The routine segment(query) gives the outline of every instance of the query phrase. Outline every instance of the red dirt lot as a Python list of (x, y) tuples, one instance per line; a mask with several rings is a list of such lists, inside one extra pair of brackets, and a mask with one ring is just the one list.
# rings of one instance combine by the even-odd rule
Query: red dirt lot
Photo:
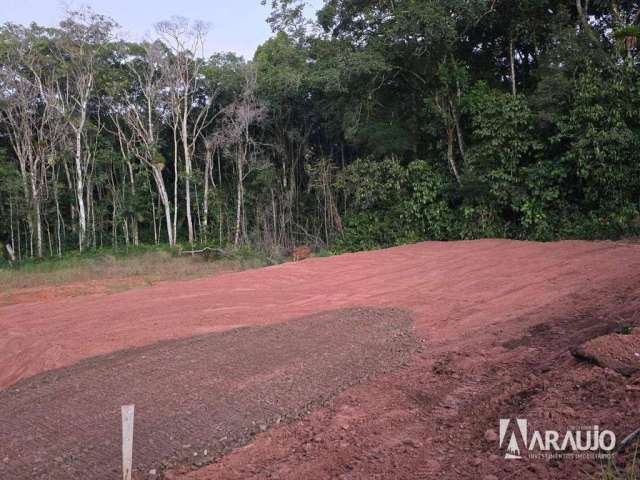
[[(190, 281), (170, 283), (108, 295), (98, 294), (0, 307), (0, 389), (41, 372), (70, 365), (89, 357), (166, 340), (224, 331), (243, 326), (275, 324), (323, 311), (355, 306), (394, 307), (409, 312), (423, 345), (403, 369), (372, 377), (343, 391), (326, 405), (313, 408), (308, 416), (269, 428), (244, 447), (234, 449), (204, 468), (186, 464), (158, 474), (170, 478), (185, 475), (190, 479), (291, 478), (485, 478), (598, 478), (599, 465), (589, 460), (505, 460), (495, 438), (499, 418), (526, 418), (537, 430), (594, 424), (614, 431), (620, 438), (640, 426), (640, 374), (626, 375), (574, 358), (569, 351), (592, 339), (615, 332), (621, 324), (640, 325), (640, 245), (609, 242), (562, 242), (546, 244), (496, 240), (467, 242), (430, 242), (380, 251), (312, 259), (296, 263)], [(617, 467), (627, 468), (632, 462), (621, 453)], [(159, 403), (166, 392), (157, 392)]]
[(106, 480), (117, 478), (120, 467), (118, 414), (121, 404), (134, 404), (137, 410), (136, 433), (136, 471), (143, 473), (173, 465), (203, 464), (219, 457), (224, 451), (247, 442), (253, 434), (285, 421), (292, 421), (364, 378), (397, 368), (406, 362), (420, 344), (413, 334), (411, 317), (400, 310), (355, 308), (321, 313), (279, 324), (257, 327), (248, 327), (164, 342), (90, 358), (69, 367), (47, 371), (20, 382), (0, 393), (0, 452), (4, 461), (0, 463), (0, 477), (42, 479), (52, 478)]

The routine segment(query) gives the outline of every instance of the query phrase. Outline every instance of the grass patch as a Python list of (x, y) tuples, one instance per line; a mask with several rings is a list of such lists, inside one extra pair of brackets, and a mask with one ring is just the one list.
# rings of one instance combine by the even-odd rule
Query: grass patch
[(120, 291), (130, 288), (130, 282), (116, 280), (133, 277), (139, 279), (138, 285), (149, 285), (159, 281), (195, 278), (228, 271), (236, 271), (265, 266), (274, 263), (248, 249), (230, 250), (224, 257), (214, 261), (206, 261), (200, 256), (178, 255), (176, 250), (165, 247), (141, 246), (124, 251), (100, 250), (81, 253), (72, 252), (60, 258), (30, 259), (11, 266), (7, 263), (0, 265), (0, 283), (6, 290), (52, 286), (101, 280), (115, 280), (109, 288), (113, 291)]
[(618, 333), (622, 335), (629, 335), (633, 333), (634, 327), (633, 325), (627, 324), (621, 324), (617, 329), (616, 333)]
[(640, 480), (640, 441), (636, 441), (634, 445), (630, 445), (629, 451), (625, 456), (624, 461), (622, 465), (618, 465), (615, 458), (610, 460), (604, 468), (600, 477), (601, 480)]

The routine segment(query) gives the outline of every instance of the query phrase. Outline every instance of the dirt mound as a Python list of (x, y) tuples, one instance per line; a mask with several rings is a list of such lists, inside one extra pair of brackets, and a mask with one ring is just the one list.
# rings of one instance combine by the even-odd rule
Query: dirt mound
[(0, 393), (0, 477), (13, 479), (115, 479), (120, 469), (120, 405), (136, 404), (134, 459), (137, 478), (146, 477), (151, 470), (162, 471), (166, 465), (205, 464), (228, 449), (244, 444), (257, 432), (266, 430), (269, 426), (299, 417), (344, 389), (368, 377), (397, 367), (406, 362), (419, 343), (413, 334), (412, 320), (400, 310), (359, 308), (318, 314), (279, 325), (244, 328), (180, 340), (175, 340), (89, 359), (70, 367), (50, 371), (23, 381)]
[(630, 376), (637, 372), (640, 372), (640, 332), (637, 328), (628, 334), (613, 333), (595, 338), (584, 343), (571, 351), (578, 358), (590, 361), (604, 368), (609, 368), (618, 372), (626, 376)]

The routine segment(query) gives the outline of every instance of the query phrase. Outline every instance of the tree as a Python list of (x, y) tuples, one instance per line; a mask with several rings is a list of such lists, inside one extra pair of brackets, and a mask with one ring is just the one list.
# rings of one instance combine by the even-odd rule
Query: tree
[(256, 143), (252, 135), (251, 128), (262, 121), (267, 113), (264, 106), (256, 97), (256, 91), (257, 77), (255, 69), (251, 66), (246, 66), (244, 73), (244, 83), (239, 97), (224, 110), (224, 126), (221, 133), (221, 143), (227, 146), (233, 151), (233, 155), (236, 173), (236, 210), (234, 244), (238, 245), (247, 241), (244, 182), (251, 169), (256, 163)]
[[(123, 90), (115, 100), (112, 109), (118, 137), (124, 156), (131, 154), (150, 170), (164, 211), (168, 242), (172, 247), (176, 241), (170, 201), (163, 176), (166, 162), (160, 151), (160, 138), (163, 120), (168, 114), (167, 95), (166, 70), (161, 69), (167, 53), (162, 44), (155, 42), (132, 50), (126, 48), (122, 56), (131, 84), (130, 88)], [(130, 57), (135, 53), (136, 57)]]
[(84, 137), (86, 133), (89, 111), (89, 105), (94, 89), (101, 50), (111, 37), (115, 24), (110, 18), (94, 13), (88, 9), (76, 11), (70, 11), (60, 25), (60, 30), (55, 30), (50, 49), (53, 60), (50, 73), (41, 75), (34, 72), (43, 98), (48, 105), (55, 109), (73, 133), (75, 149), (74, 165), (75, 169), (75, 191), (78, 213), (78, 244), (81, 251), (85, 248), (87, 241), (87, 220), (85, 200), (85, 186), (88, 163), (88, 159), (83, 147)]
[[(211, 122), (208, 113), (216, 91), (202, 91), (204, 61), (202, 59), (202, 50), (208, 27), (202, 22), (191, 23), (186, 19), (178, 17), (170, 21), (165, 21), (157, 24), (156, 29), (172, 53), (164, 58), (163, 66), (165, 77), (168, 81), (171, 94), (168, 99), (174, 134), (179, 133), (185, 167), (185, 190), (186, 212), (189, 242), (193, 244), (195, 240), (191, 201), (191, 187), (194, 155), (198, 142), (202, 140), (203, 131)], [(174, 139), (175, 148), (177, 153), (177, 144)], [(177, 165), (177, 154), (174, 159)]]

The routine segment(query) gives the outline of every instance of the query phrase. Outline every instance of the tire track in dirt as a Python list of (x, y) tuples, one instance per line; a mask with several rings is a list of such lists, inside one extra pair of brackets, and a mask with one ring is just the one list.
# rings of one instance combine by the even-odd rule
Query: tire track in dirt
[(411, 353), (419, 346), (410, 316), (400, 310), (359, 308), (322, 313), (282, 324), (260, 327), (251, 327), (161, 343), (84, 360), (73, 366), (43, 373), (23, 381), (0, 393), (0, 478), (16, 480), (39, 479), (88, 479), (97, 480), (117, 478), (120, 470), (120, 405), (132, 403), (136, 405), (134, 462), (138, 479), (154, 469), (159, 473), (168, 465), (206, 464), (228, 449), (244, 444), (256, 433), (276, 424), (300, 417), (346, 388), (370, 376), (395, 369), (408, 361)]

